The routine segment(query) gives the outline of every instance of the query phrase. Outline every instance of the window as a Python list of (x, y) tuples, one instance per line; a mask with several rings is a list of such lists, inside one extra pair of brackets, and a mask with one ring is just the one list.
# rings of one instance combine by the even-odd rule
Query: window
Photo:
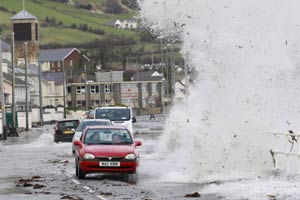
[(132, 83), (134, 84), (123, 84), (122, 86), (129, 88), (137, 88), (137, 87), (136, 83)]
[(49, 94), (50, 93), (54, 93), (54, 82), (49, 82), (48, 89)]
[(73, 60), (69, 60), (69, 65), (72, 66), (73, 66)]
[(112, 93), (113, 91), (113, 85), (109, 84), (105, 84), (104, 89), (104, 93)]
[(80, 107), (85, 106), (85, 101), (77, 101), (77, 107)]
[(152, 92), (157, 92), (157, 84), (156, 83), (152, 83)]
[(55, 106), (58, 106), (59, 104), (59, 99), (55, 99)]
[(77, 86), (76, 91), (77, 94), (85, 93), (85, 86)]
[(71, 86), (67, 86), (67, 94), (71, 94)]
[(146, 99), (142, 99), (142, 107), (146, 107), (147, 103), (147, 100)]
[(90, 90), (92, 94), (100, 93), (99, 92), (99, 86), (97, 85), (91, 85), (91, 89)]
[(147, 84), (142, 84), (142, 92), (147, 92)]
[(93, 100), (91, 101), (92, 105), (99, 105), (100, 104), (100, 100)]

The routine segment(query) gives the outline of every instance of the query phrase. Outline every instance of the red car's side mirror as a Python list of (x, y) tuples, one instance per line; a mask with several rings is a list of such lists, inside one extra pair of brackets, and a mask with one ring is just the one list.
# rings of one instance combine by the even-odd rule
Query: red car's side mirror
[(74, 145), (80, 147), (78, 148), (82, 148), (82, 143), (79, 141), (74, 141), (73, 145), (74, 143)]
[(135, 146), (141, 146), (142, 144), (142, 142), (140, 141), (135, 141), (134, 144), (135, 142)]

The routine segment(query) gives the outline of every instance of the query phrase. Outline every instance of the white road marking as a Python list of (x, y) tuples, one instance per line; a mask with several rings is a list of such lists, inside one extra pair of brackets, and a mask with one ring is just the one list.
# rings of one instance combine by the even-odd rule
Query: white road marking
[(72, 179), (73, 182), (78, 185), (81, 183), (75, 179)]
[[(90, 193), (95, 193), (95, 191), (93, 191), (90, 187), (86, 186), (84, 186), (82, 187)], [(97, 195), (95, 196), (101, 200), (109, 200), (101, 195)], [(82, 184), (81, 183), (75, 179), (71, 179), (72, 181), (73, 182), (78, 185)], [(70, 174), (71, 173), (66, 172), (65, 171), (66, 176), (68, 176), (70, 178), (74, 177)]]
[(70, 173), (66, 172), (65, 172), (66, 176), (69, 176), (67, 177), (72, 178), (72, 175)]
[(97, 195), (96, 197), (102, 200), (108, 200), (108, 199), (100, 195)]
[(94, 192), (91, 188), (87, 186), (84, 186), (82, 187), (90, 193), (94, 193)]

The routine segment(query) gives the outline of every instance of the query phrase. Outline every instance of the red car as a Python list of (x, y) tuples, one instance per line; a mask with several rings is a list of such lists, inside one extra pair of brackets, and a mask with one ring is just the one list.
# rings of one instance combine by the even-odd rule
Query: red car
[(77, 146), (75, 154), (75, 158), (76, 176), (80, 179), (85, 178), (85, 175), (91, 173), (107, 173), (105, 172), (121, 173), (128, 182), (135, 175), (138, 164), (139, 159), (139, 155), (136, 147), (141, 145), (141, 141), (134, 141), (129, 131), (125, 127), (113, 126), (90, 126), (85, 129), (80, 140), (74, 141), (74, 145)]

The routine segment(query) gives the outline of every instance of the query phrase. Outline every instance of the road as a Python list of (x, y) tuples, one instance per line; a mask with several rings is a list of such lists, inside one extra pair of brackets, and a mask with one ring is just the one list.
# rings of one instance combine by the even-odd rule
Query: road
[[(125, 199), (184, 199), (185, 194), (191, 194), (198, 191), (203, 186), (200, 184), (185, 184), (157, 181), (156, 178), (146, 173), (142, 173), (138, 174), (138, 180), (136, 184), (132, 184), (122, 181), (119, 176), (109, 175), (92, 175), (81, 181), (75, 177), (74, 158), (71, 152), (71, 143), (59, 143), (57, 144), (53, 142), (53, 125), (45, 125), (45, 126), (33, 129), (28, 132), (24, 132), (20, 133), (20, 137), (10, 137), (5, 141), (0, 141), (0, 153), (1, 157), (0, 174), (0, 199), (51, 199), (66, 199), (85, 200), (100, 199), (104, 200)], [(136, 139), (140, 140), (144, 143), (140, 148), (141, 158), (140, 165), (144, 168), (148, 168), (144, 164), (153, 162), (150, 155), (153, 151), (155, 145), (163, 129), (163, 118), (158, 116), (155, 120), (150, 120), (146, 117), (140, 117), (135, 127), (137, 132)], [(205, 199), (213, 199), (217, 196), (211, 195), (206, 195)], [(151, 169), (154, 171), (159, 169)]]

